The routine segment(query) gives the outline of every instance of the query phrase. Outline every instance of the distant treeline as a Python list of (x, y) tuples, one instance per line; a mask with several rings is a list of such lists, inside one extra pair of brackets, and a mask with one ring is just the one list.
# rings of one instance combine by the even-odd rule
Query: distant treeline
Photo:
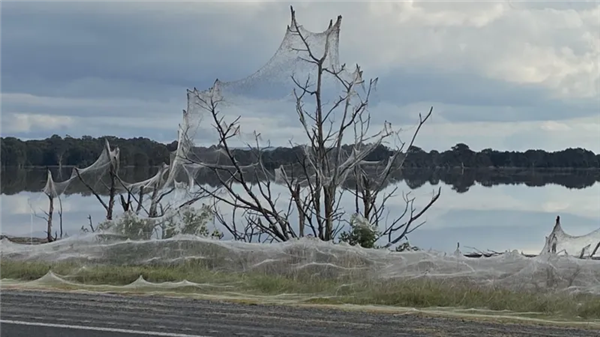
[[(109, 140), (111, 146), (120, 148), (121, 166), (146, 167), (169, 163), (170, 154), (177, 149), (177, 141), (166, 145), (146, 138), (136, 138), (126, 139), (108, 136), (97, 138), (86, 136), (79, 138), (54, 136), (43, 140), (29, 140), (25, 141), (12, 137), (0, 138), (1, 162), (2, 167), (88, 166), (94, 162), (102, 152), (105, 139)], [(600, 168), (600, 154), (596, 155), (591, 151), (579, 148), (570, 148), (555, 152), (547, 152), (543, 150), (529, 150), (524, 152), (508, 151), (497, 151), (490, 149), (485, 149), (479, 152), (473, 151), (465, 144), (460, 143), (443, 152), (434, 150), (427, 152), (418, 147), (412, 147), (407, 153), (404, 168), (446, 169), (451, 168), (537, 168), (541, 169), (574, 168), (579, 169)], [(283, 165), (297, 162), (303, 155), (303, 150), (299, 147), (290, 148), (281, 147), (269, 149), (262, 154), (263, 163), (270, 169)], [(385, 160), (393, 154), (393, 149), (380, 145), (365, 159), (369, 161)], [(243, 166), (256, 161), (256, 154), (249, 150), (235, 149), (236, 160)], [(207, 148), (197, 148), (198, 153), (214, 151), (215, 147)]]
[[(530, 187), (541, 187), (549, 184), (562, 186), (571, 189), (584, 189), (600, 182), (600, 170), (565, 170), (545, 169), (533, 170), (525, 168), (507, 169), (493, 169), (481, 168), (463, 170), (459, 169), (420, 169), (413, 169), (395, 170), (384, 183), (384, 187), (404, 182), (410, 190), (418, 189), (428, 184), (432, 186), (446, 185), (458, 193), (468, 192), (475, 185), (490, 187), (502, 185), (522, 185)], [(30, 192), (40, 192), (46, 184), (47, 172), (45, 168), (37, 168), (21, 169), (13, 167), (8, 167), (3, 170), (0, 176), (0, 194), (11, 195), (25, 191)], [(150, 178), (158, 171), (158, 167), (120, 168), (119, 177), (127, 182), (138, 182)], [(219, 178), (208, 169), (196, 178), (196, 184), (216, 187), (220, 185)], [(68, 179), (72, 173), (70, 168), (50, 167), (54, 180), (61, 181)], [(65, 191), (65, 195), (80, 194), (86, 196), (92, 195), (89, 190), (81, 184), (72, 184), (69, 189)], [(352, 181), (345, 181), (341, 188), (354, 190), (355, 186)], [(108, 191), (97, 187), (96, 192), (102, 195), (108, 195)], [(252, 184), (256, 183), (255, 175), (250, 175), (248, 180)]]

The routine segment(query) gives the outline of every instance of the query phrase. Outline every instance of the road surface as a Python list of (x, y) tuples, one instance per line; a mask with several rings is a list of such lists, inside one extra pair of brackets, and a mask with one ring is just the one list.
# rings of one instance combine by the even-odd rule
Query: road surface
[(155, 296), (129, 296), (109, 294), (95, 294), (9, 290), (3, 290), (1, 294), (0, 337), (123, 337), (159, 336), (170, 337), (331, 337), (380, 337), (401, 336), (418, 337), (449, 336), (472, 337), (527, 336), (579, 337), (588, 336), (600, 336), (600, 331), (533, 325), (519, 325), (469, 321), (453, 318), (431, 317), (421, 315), (372, 313), (315, 308), (262, 305), (251, 305), (190, 299), (167, 298)]

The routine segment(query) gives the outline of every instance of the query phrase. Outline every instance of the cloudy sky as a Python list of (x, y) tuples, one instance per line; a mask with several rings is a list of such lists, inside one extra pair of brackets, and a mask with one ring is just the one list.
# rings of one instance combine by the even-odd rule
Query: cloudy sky
[[(478, 150), (486, 148), (521, 150), (531, 148), (557, 150), (569, 147), (584, 147), (600, 153), (600, 5), (598, 1), (555, 1), (506, 1), (450, 2), (414, 1), (390, 3), (370, 2), (294, 2), (299, 22), (312, 31), (324, 31), (330, 19), (343, 15), (340, 43), (340, 59), (347, 64), (359, 63), (365, 71), (365, 77), (379, 77), (377, 100), (372, 109), (377, 121), (387, 120), (410, 133), (420, 113), (434, 105), (434, 116), (420, 134), (417, 145), (427, 149), (446, 149), (461, 141)], [(2, 1), (1, 67), (2, 95), (1, 135), (25, 138), (44, 138), (54, 134), (133, 137), (142, 136), (166, 143), (176, 139), (182, 109), (186, 109), (186, 88), (209, 88), (216, 78), (227, 81), (245, 78), (263, 66), (279, 47), (289, 21), (289, 2), (255, 2), (231, 3), (195, 2), (54, 2)], [(289, 138), (300, 134), (293, 104), (287, 110), (243, 114), (242, 123), (245, 132), (259, 131), (275, 145), (285, 145)]]

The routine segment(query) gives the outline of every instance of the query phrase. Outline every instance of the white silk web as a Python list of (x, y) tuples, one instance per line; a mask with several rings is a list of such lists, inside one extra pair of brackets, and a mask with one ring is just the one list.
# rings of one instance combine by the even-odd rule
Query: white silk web
[[(484, 286), (500, 287), (518, 291), (531, 291), (600, 294), (600, 263), (594, 260), (546, 254), (533, 258), (526, 257), (515, 251), (499, 256), (487, 258), (466, 258), (458, 251), (451, 255), (432, 251), (405, 252), (401, 253), (386, 250), (368, 249), (305, 238), (282, 243), (264, 244), (214, 240), (192, 236), (179, 236), (164, 240), (127, 241), (104, 234), (89, 234), (84, 236), (72, 237), (49, 244), (31, 246), (16, 244), (4, 239), (0, 244), (4, 260), (23, 261), (69, 262), (78, 265), (172, 265), (191, 260), (201, 261), (213, 271), (240, 273), (254, 272), (274, 276), (295, 277), (301, 275), (309, 275), (314, 279), (342, 278), (357, 281), (401, 279), (438, 279), (450, 284), (458, 284), (462, 282)], [(40, 281), (49, 281), (47, 276)]]
[[(492, 258), (467, 259), (459, 255), (446, 255), (433, 252), (394, 253), (384, 250), (371, 250), (304, 239), (284, 243), (259, 245), (228, 241), (218, 241), (186, 236), (176, 236), (166, 240), (152, 241), (127, 241), (116, 235), (112, 244), (99, 240), (100, 234), (79, 235), (45, 245), (26, 247), (3, 240), (0, 247), (3, 258), (21, 261), (46, 261), (71, 260), (81, 263), (137, 264), (158, 263), (170, 264), (192, 258), (211, 260), (221, 270), (239, 272), (261, 270), (289, 276), (301, 269), (308, 270), (318, 277), (348, 274), (364, 278), (452, 278), (477, 281), (486, 284), (503, 285), (512, 289), (542, 287), (549, 272), (555, 273), (553, 289), (600, 294), (600, 263), (587, 259), (596, 253), (600, 242), (600, 230), (580, 237), (569, 236), (557, 223), (539, 257), (527, 258), (515, 252)], [(325, 58), (323, 65), (329, 70), (323, 78), (324, 108), (329, 109), (346, 83), (354, 86), (347, 104), (356, 105), (367, 95), (360, 68), (349, 72), (340, 62), (338, 53), (341, 16), (321, 33), (310, 32), (297, 23), (293, 14), (281, 44), (272, 58), (260, 70), (245, 78), (229, 82), (217, 80), (208, 90), (187, 90), (187, 103), (178, 132), (178, 148), (152, 178), (138, 182), (127, 182), (118, 177), (119, 150), (108, 143), (96, 161), (88, 167), (74, 170), (67, 180), (56, 182), (49, 171), (43, 194), (52, 202), (74, 191), (87, 188), (99, 193), (113, 188), (116, 195), (125, 194), (136, 200), (138, 207), (125, 213), (149, 224), (142, 226), (140, 237), (149, 238), (157, 226), (183, 216), (186, 209), (199, 199), (195, 178), (207, 172), (207, 168), (228, 169), (233, 165), (219, 146), (199, 152), (199, 144), (218, 141), (214, 126), (227, 127), (233, 123), (224, 120), (215, 120), (210, 111), (216, 106), (223, 116), (284, 116), (280, 119), (302, 121), (295, 109), (314, 110), (316, 105), (308, 100), (299, 108), (294, 93), (299, 94), (295, 81), (314, 85), (315, 64), (310, 62), (311, 57)], [(393, 163), (393, 158), (381, 161), (367, 161), (366, 156), (377, 146), (386, 142), (395, 134), (387, 122), (380, 131), (368, 136), (369, 142), (357, 141), (350, 135), (351, 150), (333, 154), (329, 164), (335, 163), (335, 169), (327, 169), (320, 164), (309, 147), (304, 145), (304, 153), (310, 164), (311, 173), (308, 178), (296, 178), (281, 167), (272, 172), (263, 172), (266, 178), (280, 184), (299, 184), (305, 187), (317, 180), (325, 184), (342, 185), (357, 169), (370, 171), (374, 180), (382, 183), (387, 177), (384, 173)], [(257, 140), (241, 127), (234, 132), (241, 146)], [(258, 162), (240, 168), (249, 171), (263, 168)], [(32, 206), (36, 214), (48, 213), (46, 209)], [(344, 118), (337, 111), (332, 111), (332, 120)], [(313, 55), (309, 55), (305, 45), (309, 44)], [(564, 252), (571, 256), (556, 256)]]

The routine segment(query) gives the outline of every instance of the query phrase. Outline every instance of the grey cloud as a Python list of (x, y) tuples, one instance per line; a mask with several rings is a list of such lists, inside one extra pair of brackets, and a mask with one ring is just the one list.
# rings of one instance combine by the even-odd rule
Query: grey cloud
[[(49, 137), (53, 134), (57, 134), (64, 137), (66, 135), (74, 137), (81, 137), (86, 135), (90, 135), (95, 137), (106, 136), (113, 136), (125, 138), (138, 137), (143, 137), (164, 143), (169, 143), (177, 139), (177, 127), (174, 123), (172, 130), (165, 130), (165, 128), (154, 128), (150, 127), (138, 128), (133, 132), (131, 127), (125, 127), (114, 124), (104, 128), (99, 128), (84, 122), (73, 128), (64, 128), (56, 129), (49, 133), (47, 131), (33, 130), (26, 132), (16, 132), (9, 135), (22, 139), (43, 139)], [(7, 136), (2, 134), (3, 137)]]
[[(497, 80), (487, 79), (476, 74), (444, 72), (433, 72), (422, 69), (400, 69), (380, 77), (376, 96), (386, 103), (395, 105), (400, 107), (423, 102), (434, 106), (434, 111), (438, 111), (435, 106), (445, 106), (443, 116), (446, 121), (451, 122), (484, 121), (490, 122), (511, 121), (532, 121), (557, 120), (598, 115), (598, 104), (597, 99), (584, 99), (573, 101), (553, 99), (545, 90), (535, 86), (512, 84)], [(395, 116), (391, 115), (397, 122), (416, 121), (417, 115), (409, 116), (400, 114)], [(376, 121), (380, 121), (385, 117), (389, 120), (388, 116), (380, 116)]]
[(154, 100), (163, 102), (172, 99), (185, 98), (185, 91), (188, 86), (180, 85), (173, 85), (156, 81), (151, 82), (138, 80), (133, 78), (113, 79), (101, 77), (93, 77), (83, 74), (79, 77), (71, 79), (58, 80), (48, 77), (44, 78), (37, 76), (17, 76), (10, 74), (3, 74), (2, 78), (3, 82), (3, 92), (8, 93), (28, 93), (37, 96), (42, 96), (54, 98), (95, 99), (129, 99)]
[[(201, 89), (211, 86), (215, 78), (230, 80), (242, 78), (257, 70), (273, 55), (279, 44), (289, 17), (286, 4), (264, 5), (267, 9), (250, 14), (234, 10), (235, 4), (219, 5), (200, 3), (190, 5), (145, 3), (128, 4), (106, 3), (3, 3), (2, 22), (2, 93), (23, 93), (60, 99), (60, 105), (56, 100), (2, 99), (3, 113), (28, 113), (91, 117), (167, 118), (172, 119), (174, 135), (186, 98), (186, 89), (194, 87)], [(597, 100), (570, 102), (551, 99), (546, 90), (535, 86), (518, 85), (488, 79), (473, 73), (436, 71), (422, 67), (404, 67), (381, 75), (377, 94), (373, 102), (374, 122), (413, 123), (418, 115), (410, 107), (416, 105), (444, 107), (439, 116), (448, 122), (553, 120), (594, 115), (598, 110)], [(83, 132), (94, 135), (109, 133), (121, 136), (146, 136), (171, 141), (175, 136), (164, 135), (166, 126), (154, 127), (144, 124), (134, 129), (132, 125), (118, 126), (118, 120), (114, 121), (115, 128), (98, 130), (81, 119), (72, 130), (55, 130), (76, 135)], [(253, 113), (254, 117), (275, 118), (278, 126), (298, 126), (292, 103)], [(243, 89), (260, 96), (267, 95), (267, 86)], [(34, 130), (20, 135), (29, 138), (50, 136)], [(315, 21), (308, 11), (299, 15), (302, 21)], [(343, 12), (356, 12), (360, 7), (352, 5)], [(366, 69), (365, 75), (379, 75)], [(273, 19), (273, 13), (281, 14), (281, 18)], [(321, 20), (323, 11), (315, 15)], [(69, 99), (86, 99), (82, 101), (69, 101)], [(328, 14), (335, 9), (327, 7)]]
[(4, 113), (26, 113), (56, 115), (106, 118), (128, 116), (154, 117), (162, 115), (181, 114), (182, 109), (185, 108), (185, 95), (182, 95), (181, 99), (176, 101), (143, 100), (126, 98), (120, 99), (73, 99), (61, 97), (42, 97), (19, 94), (3, 94), (2, 105), (2, 109)]
[(547, 99), (547, 93), (539, 87), (523, 85), (516, 85), (496, 80), (487, 79), (476, 74), (461, 72), (444, 72), (412, 68), (414, 69), (400, 69), (380, 77), (378, 95), (382, 97), (393, 98), (395, 102), (405, 104), (422, 101), (438, 101), (450, 104), (483, 106), (481, 105), (496, 106), (531, 106), (542, 100)]
[[(134, 7), (126, 4), (62, 4), (10, 3), (3, 6), (2, 22), (3, 28), (2, 44), (3, 54), (2, 60), (4, 92), (13, 92), (36, 84), (46, 86), (49, 79), (53, 82), (66, 83), (85, 78), (98, 78), (115, 81), (127, 80), (142, 83), (158, 83), (179, 87), (208, 86), (218, 77), (225, 79), (234, 79), (250, 69), (258, 69), (260, 62), (267, 59), (277, 45), (261, 50), (266, 42), (256, 31), (262, 27), (244, 27), (243, 32), (238, 29), (240, 24), (224, 13), (198, 13), (198, 9), (207, 4), (195, 4), (196, 11), (191, 13), (172, 11), (159, 12), (160, 4), (138, 4)], [(259, 53), (247, 53), (240, 59), (238, 45), (219, 42), (223, 34), (230, 34), (229, 30), (241, 32), (245, 38), (243, 42), (249, 46), (258, 46)], [(43, 92), (45, 87), (29, 88), (35, 92)]]

